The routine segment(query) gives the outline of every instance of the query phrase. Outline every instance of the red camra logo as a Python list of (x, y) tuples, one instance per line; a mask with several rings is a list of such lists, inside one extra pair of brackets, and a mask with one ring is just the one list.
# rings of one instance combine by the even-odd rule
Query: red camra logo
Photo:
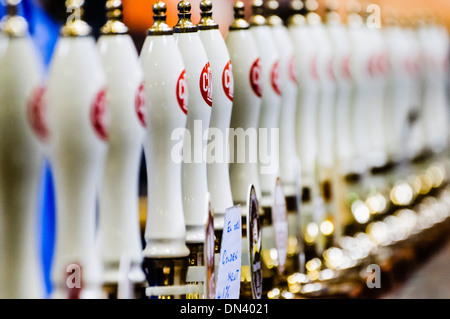
[(146, 100), (145, 96), (144, 83), (141, 83), (138, 88), (135, 99), (135, 108), (139, 121), (143, 127), (146, 127)]
[(188, 99), (187, 84), (185, 76), (186, 73), (184, 69), (179, 77), (177, 84), (176, 91), (177, 100), (179, 105), (179, 106), (183, 112), (187, 115), (188, 110), (187, 99)]
[(377, 62), (379, 71), (381, 75), (387, 75), (389, 72), (391, 68), (390, 60), (388, 55), (386, 54), (381, 54), (378, 56), (378, 60)]
[(280, 72), (279, 61), (276, 61), (273, 66), (272, 68), (271, 75), (271, 84), (273, 89), (276, 93), (276, 94), (281, 96), (280, 79)]
[(260, 59), (258, 58), (253, 64), (250, 71), (250, 83), (253, 90), (256, 95), (261, 98), (262, 96), (262, 83), (261, 74)]
[(348, 54), (343, 60), (342, 65), (342, 73), (344, 78), (346, 79), (350, 79), (352, 78), (351, 67), (351, 58)]
[(202, 96), (205, 102), (211, 107), (212, 107), (212, 75), (210, 67), (210, 63), (208, 62), (204, 67), (201, 74), (200, 79), (200, 88)]
[(319, 78), (318, 74), (317, 65), (317, 56), (314, 56), (311, 61), (310, 70), (311, 75), (313, 79), (317, 80)]
[(234, 82), (233, 80), (232, 67), (231, 61), (229, 61), (225, 67), (222, 76), (222, 85), (226, 96), (233, 102)]
[(332, 80), (335, 80), (336, 78), (334, 67), (334, 63), (333, 59), (330, 59), (328, 62), (327, 70), (329, 78)]
[(34, 90), (28, 103), (28, 119), (32, 129), (36, 135), (41, 141), (45, 141), (48, 137), (49, 133), (46, 123), (45, 118), (45, 108), (44, 99), (45, 87), (36, 87)]
[(368, 67), (368, 71), (371, 76), (373, 77), (386, 75), (390, 70), (391, 67), (389, 57), (385, 54), (379, 54), (372, 56), (369, 60)]
[(94, 102), (91, 107), (91, 122), (94, 129), (99, 138), (104, 141), (107, 140), (107, 131), (105, 123), (106, 107), (106, 90), (102, 88), (97, 94)]

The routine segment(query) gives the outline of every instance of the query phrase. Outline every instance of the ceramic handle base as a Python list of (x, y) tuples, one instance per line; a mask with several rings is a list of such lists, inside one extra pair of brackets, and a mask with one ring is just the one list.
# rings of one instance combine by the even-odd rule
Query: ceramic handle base
[[(174, 287), (185, 286), (186, 282), (188, 267), (188, 257), (182, 258), (144, 258), (143, 264), (143, 268), (146, 275), (149, 287)], [(169, 295), (165, 296), (161, 295), (162, 296), (152, 296), (161, 299), (183, 299), (186, 297), (182, 295)]]

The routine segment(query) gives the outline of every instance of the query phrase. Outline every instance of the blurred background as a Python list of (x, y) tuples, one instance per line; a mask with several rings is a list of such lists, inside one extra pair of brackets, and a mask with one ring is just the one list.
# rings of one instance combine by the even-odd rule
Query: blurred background
[[(378, 4), (382, 10), (395, 11), (399, 17), (412, 18), (427, 15), (431, 15), (443, 22), (450, 28), (450, 1), (444, 0), (359, 0), (364, 7), (368, 4)], [(156, 0), (123, 0), (125, 21), (134, 34), (139, 37), (149, 26), (152, 22), (151, 9)], [(232, 13), (233, 0), (221, 0), (219, 1), (214, 1), (214, 18), (219, 24), (222, 34), (226, 36), (228, 28), (233, 18)], [(176, 6), (178, 2), (177, 0), (166, 1), (168, 9), (168, 19), (169, 25), (174, 25), (177, 20), (177, 13)], [(193, 16), (193, 21), (196, 22), (200, 19), (199, 10), (199, 6), (200, 0), (192, 0)], [(349, 0), (339, 0), (342, 17), (345, 19), (346, 11), (346, 5)], [(279, 0), (282, 11), (287, 13), (290, 0)], [(243, 0), (246, 4), (246, 14), (250, 17), (251, 9), (251, 0)], [(319, 0), (320, 6), (320, 10), (324, 13), (324, 8), (325, 0)]]
[[(376, 4), (380, 6), (382, 16), (384, 12), (391, 14), (394, 13), (400, 18), (404, 18), (413, 20), (422, 17), (433, 17), (439, 22), (445, 24), (450, 30), (450, 1), (444, 0), (358, 0), (364, 8), (369, 4)], [(158, 0), (123, 0), (124, 14), (125, 22), (129, 28), (134, 38), (139, 49), (142, 44), (148, 28), (152, 23), (152, 5)], [(31, 8), (34, 6), (40, 7), (50, 15), (56, 22), (61, 24), (65, 22), (67, 16), (64, 1), (52, 0), (28, 0), (23, 3), (31, 3), (26, 7)], [(98, 34), (100, 26), (105, 22), (105, 11), (104, 6), (105, 0), (87, 0), (85, 3), (85, 18), (93, 28), (95, 33)], [(228, 27), (231, 23), (233, 18), (233, 13), (232, 8), (234, 0), (213, 1), (214, 7), (214, 18), (219, 24), (222, 33), (225, 37), (228, 32)], [(172, 26), (176, 24), (177, 20), (177, 6), (178, 0), (166, 0), (167, 8), (168, 24)], [(198, 22), (200, 18), (199, 7), (200, 0), (192, 0), (192, 19), (194, 23)], [(280, 0), (280, 12), (287, 16), (289, 9), (289, 4), (290, 0)], [(346, 12), (346, 5), (349, 0), (339, 0), (341, 17), (345, 20)], [(251, 0), (243, 0), (246, 4), (246, 13), (248, 17), (251, 13)], [(320, 5), (319, 12), (324, 13), (325, 4), (326, 0), (319, 0)]]

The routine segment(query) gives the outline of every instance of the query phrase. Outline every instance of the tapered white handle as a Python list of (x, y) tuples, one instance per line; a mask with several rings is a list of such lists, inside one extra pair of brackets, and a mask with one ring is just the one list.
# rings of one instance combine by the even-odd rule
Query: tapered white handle
[(311, 36), (315, 38), (317, 42), (317, 70), (320, 86), (320, 97), (317, 106), (318, 110), (317, 125), (317, 130), (318, 134), (317, 138), (318, 150), (317, 156), (319, 168), (328, 169), (333, 168), (335, 161), (335, 156), (333, 149), (335, 142), (334, 128), (335, 108), (335, 95), (336, 89), (335, 76), (333, 68), (333, 59), (334, 51), (331, 43), (331, 39), (324, 25), (322, 23), (311, 26)]
[(210, 125), (212, 101), (212, 81), (210, 65), (207, 55), (199, 36), (197, 32), (189, 32), (175, 34), (176, 42), (182, 56), (186, 70), (186, 78), (188, 90), (188, 112), (186, 126), (186, 131), (187, 135), (184, 140), (183, 154), (184, 158), (182, 169), (182, 183), (183, 205), (186, 225), (187, 237), (187, 242), (200, 243), (205, 240), (204, 230), (206, 223), (207, 217), (204, 211), (204, 201), (205, 197), (208, 192), (206, 158), (203, 154), (207, 146), (207, 142), (208, 130)]
[[(384, 134), (384, 107), (386, 95), (386, 80), (389, 73), (390, 64), (381, 33), (380, 29), (372, 28), (365, 29), (367, 42), (371, 47), (370, 59), (366, 69), (369, 74), (369, 80), (368, 82), (369, 96), (365, 98), (368, 100), (368, 121), (369, 145), (370, 149), (367, 157), (370, 167), (384, 167), (387, 163), (387, 151)], [(391, 113), (391, 108), (385, 111)]]
[[(261, 199), (261, 192), (257, 159), (253, 156), (257, 154), (257, 131), (261, 106), (262, 89), (260, 55), (256, 42), (252, 34), (249, 30), (235, 30), (229, 32), (226, 41), (233, 67), (234, 88), (234, 102), (230, 126), (234, 133), (230, 138), (230, 152), (232, 152), (230, 168), (230, 181), (234, 203), (247, 203), (248, 189), (250, 185), (254, 185), (257, 197)], [(248, 135), (248, 140), (244, 140), (246, 135)]]
[[(108, 131), (108, 145), (105, 166), (99, 200), (100, 209), (98, 235), (99, 247), (104, 267), (103, 281), (109, 283), (118, 283), (120, 260), (125, 254), (129, 256), (132, 265), (140, 270), (142, 247), (138, 211), (138, 188), (145, 120), (145, 97), (142, 72), (135, 46), (130, 36), (125, 33), (115, 35), (104, 35), (99, 38), (97, 46), (106, 77), (107, 91), (106, 99), (110, 114), (110, 121)], [(144, 275), (141, 270), (141, 277), (144, 281)]]
[(57, 214), (57, 223), (56, 242), (52, 277), (55, 289), (54, 298), (67, 298), (67, 279), (76, 268), (80, 270), (82, 287), (81, 298), (98, 296), (101, 278), (99, 251), (95, 243), (97, 192), (103, 173), (108, 134), (108, 118), (106, 100), (106, 81), (93, 37), (88, 36), (81, 37), (61, 37), (58, 41), (52, 61), (45, 96), (49, 134), (48, 143), (49, 154), (55, 183)]
[[(269, 25), (251, 26), (251, 31), (257, 45), (260, 56), (262, 91), (261, 109), (258, 124), (259, 131), (258, 148), (258, 159), (260, 179), (260, 185), (263, 198), (266, 197), (271, 198), (272, 191), (279, 173), (279, 120), (281, 104), (282, 90), (280, 83), (280, 57), (275, 42), (272, 31)], [(263, 201), (262, 206), (267, 205)]]
[(298, 96), (296, 118), (296, 124), (297, 152), (301, 162), (302, 180), (305, 185), (311, 185), (314, 181), (314, 174), (317, 155), (316, 128), (317, 105), (319, 96), (319, 81), (317, 71), (316, 39), (312, 37), (309, 26), (305, 25), (289, 25), (289, 32), (294, 45), (294, 50), (296, 58), (298, 86)]
[(45, 293), (42, 277), (42, 267), (38, 252), (38, 235), (36, 226), (38, 222), (39, 202), (39, 190), (43, 157), (43, 151), (39, 135), (34, 129), (39, 121), (41, 112), (40, 93), (42, 66), (37, 54), (29, 37), (12, 37), (8, 40), (0, 36), (0, 194), (0, 298), (43, 298)]
[(367, 101), (368, 94), (370, 94), (368, 84), (370, 80), (370, 75), (368, 69), (370, 54), (370, 46), (366, 43), (367, 39), (364, 26), (354, 26), (349, 28), (350, 43), (351, 49), (351, 68), (354, 80), (354, 95), (351, 103), (352, 113), (352, 132), (354, 149), (354, 153), (351, 166), (354, 173), (361, 174), (365, 172), (369, 165), (367, 155), (370, 151), (369, 144), (369, 131), (367, 123), (368, 116)]
[(187, 106), (189, 93), (186, 81), (186, 73), (181, 54), (172, 35), (163, 35), (161, 36), (148, 36), (140, 55), (140, 59), (144, 74), (147, 118), (146, 135), (144, 140), (148, 181), (148, 210), (145, 234), (146, 245), (143, 254), (147, 258), (167, 258), (185, 257), (190, 253), (186, 245), (186, 228), (183, 210), (182, 177), (181, 173), (182, 163), (182, 154), (187, 116)]
[(298, 181), (296, 181), (296, 165), (298, 157), (296, 148), (295, 129), (296, 122), (295, 117), (297, 102), (298, 83), (296, 65), (296, 61), (293, 43), (289, 35), (288, 29), (283, 25), (276, 25), (272, 27), (275, 43), (278, 48), (283, 48), (283, 50), (279, 50), (280, 58), (279, 62), (280, 76), (280, 86), (282, 90), (282, 96), (278, 128), (280, 131), (280, 152), (279, 156), (280, 162), (280, 176), (283, 182), (284, 189), (286, 196), (295, 196), (296, 192), (295, 186)]
[(225, 210), (233, 205), (229, 174), (228, 153), (229, 138), (228, 131), (230, 124), (233, 102), (233, 93), (234, 87), (232, 66), (228, 50), (219, 29), (212, 30), (200, 30), (199, 34), (207, 54), (210, 63), (212, 75), (212, 109), (210, 125), (210, 136), (215, 138), (211, 143), (210, 147), (215, 149), (213, 158), (208, 161), (207, 170), (208, 188), (211, 198), (211, 202), (215, 214), (214, 218), (215, 228), (219, 229), (223, 229), (223, 223)]
[(333, 58), (332, 67), (336, 82), (335, 115), (335, 119), (334, 130), (336, 138), (336, 142), (333, 150), (334, 150), (337, 167), (339, 174), (344, 175), (350, 173), (352, 169), (350, 163), (353, 153), (353, 149), (351, 123), (352, 116), (351, 107), (351, 96), (353, 88), (353, 79), (351, 71), (350, 46), (350, 42), (347, 27), (340, 23), (326, 25), (329, 32), (333, 48)]

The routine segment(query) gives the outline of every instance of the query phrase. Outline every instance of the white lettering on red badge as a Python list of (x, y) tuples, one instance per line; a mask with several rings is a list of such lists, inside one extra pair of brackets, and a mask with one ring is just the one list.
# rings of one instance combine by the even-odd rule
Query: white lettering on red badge
[(188, 109), (188, 96), (187, 85), (186, 76), (185, 78), (186, 73), (184, 69), (179, 77), (178, 81), (177, 82), (176, 93), (177, 99), (179, 106), (183, 112), (187, 115)]
[(200, 89), (204, 100), (211, 108), (212, 106), (212, 74), (209, 61), (204, 67), (201, 73), (200, 80)]
[(225, 67), (223, 71), (222, 78), (222, 83), (223, 89), (225, 93), (229, 100), (233, 102), (234, 84), (231, 61), (229, 61)]

